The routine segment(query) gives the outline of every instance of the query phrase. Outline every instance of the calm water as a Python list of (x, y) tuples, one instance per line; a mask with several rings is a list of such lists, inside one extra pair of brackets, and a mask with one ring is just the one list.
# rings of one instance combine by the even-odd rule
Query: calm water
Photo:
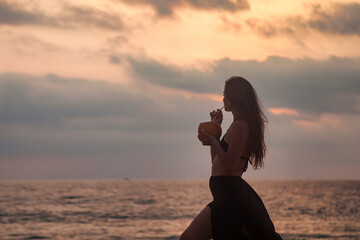
[[(108, 239), (112, 240), (143, 239), (177, 239), (193, 218), (211, 199), (207, 180), (118, 180), (116, 181), (42, 181), (0, 182), (0, 239)], [(285, 239), (360, 239), (360, 181), (248, 181), (262, 198), (266, 206), (278, 232)]]

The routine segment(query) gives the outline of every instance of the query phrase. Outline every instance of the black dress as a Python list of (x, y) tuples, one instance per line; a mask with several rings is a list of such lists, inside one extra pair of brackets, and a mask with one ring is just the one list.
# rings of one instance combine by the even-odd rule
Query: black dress
[[(207, 205), (211, 208), (211, 224), (213, 239), (218, 240), (281, 240), (280, 235), (275, 232), (275, 228), (261, 199), (249, 184), (239, 176), (211, 176), (209, 183), (213, 199), (213, 201)], [(220, 143), (225, 151), (227, 151), (228, 144), (224, 141), (224, 137)], [(246, 172), (247, 163), (244, 170)]]

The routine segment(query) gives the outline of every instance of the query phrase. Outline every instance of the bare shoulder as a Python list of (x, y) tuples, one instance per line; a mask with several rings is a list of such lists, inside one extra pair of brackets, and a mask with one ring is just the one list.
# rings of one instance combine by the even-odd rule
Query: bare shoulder
[(249, 125), (245, 120), (239, 119), (232, 123), (232, 124), (229, 129), (229, 131), (248, 131), (249, 129)]
[(229, 138), (232, 138), (236, 136), (247, 136), (249, 133), (249, 124), (244, 120), (240, 119), (233, 122), (233, 123), (230, 127), (228, 131), (229, 135)]

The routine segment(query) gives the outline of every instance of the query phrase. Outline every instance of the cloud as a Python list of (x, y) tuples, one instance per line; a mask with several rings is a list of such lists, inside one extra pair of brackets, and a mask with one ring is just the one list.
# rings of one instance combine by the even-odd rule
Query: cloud
[(91, 26), (96, 27), (102, 29), (115, 30), (115, 31), (124, 29), (124, 24), (122, 20), (122, 17), (117, 14), (113, 14), (89, 7), (84, 6), (80, 7), (76, 6), (65, 6), (63, 16), (61, 16), (57, 19), (54, 19), (55, 24), (66, 27), (72, 26), (71, 27)]
[(303, 59), (293, 60), (280, 57), (269, 57), (267, 60), (262, 62), (250, 60), (249, 61), (233, 60), (226, 58), (214, 62), (212, 70), (207, 72), (202, 72), (195, 69), (183, 69), (179, 67), (165, 64), (152, 60), (129, 59), (134, 72), (144, 80), (152, 84), (199, 93), (210, 93), (221, 94), (223, 90), (224, 80), (228, 78), (232, 75), (239, 75), (243, 76), (251, 81), (263, 101), (265, 106), (269, 108), (289, 108), (313, 114), (319, 114), (327, 112), (332, 113), (350, 113), (359, 114), (360, 76), (360, 59), (350, 59), (333, 57), (325, 60)]
[[(201, 146), (196, 138), (197, 124), (208, 119), (208, 112), (220, 104), (207, 98), (185, 97), (169, 91), (164, 92), (149, 84), (149, 80), (139, 78), (133, 75), (137, 87), (84, 79), (67, 78), (56, 75), (37, 76), (11, 73), (2, 73), (0, 77), (0, 173), (1, 179), (46, 178), (117, 178), (121, 177), (150, 178), (162, 178), (207, 177), (211, 169), (208, 149)], [(359, 139), (358, 128), (359, 114), (320, 114), (303, 120), (295, 109), (284, 107), (270, 110), (269, 121), (270, 135), (266, 134), (269, 152), (265, 170), (261, 172), (261, 178), (299, 178), (310, 177), (357, 178), (357, 172), (349, 174), (348, 169), (352, 169), (358, 165), (356, 161), (359, 149), (355, 147)], [(301, 69), (299, 65), (304, 62), (284, 59), (274, 59), (263, 62), (249, 61), (239, 62), (225, 59), (217, 62), (213, 72), (206, 73), (207, 77), (236, 70), (242, 71), (244, 66), (253, 71), (261, 64), (272, 63), (268, 68), (274, 72), (278, 71), (276, 64), (291, 62)], [(269, 78), (253, 81), (258, 91), (265, 82), (268, 94), (276, 100), (277, 88), (284, 88), (282, 80), (274, 80), (271, 71), (264, 69), (262, 73)], [(231, 124), (231, 114), (224, 114), (223, 131)], [(218, 92), (217, 88), (208, 86), (209, 79), (201, 77), (202, 85), (214, 92)], [(173, 71), (182, 74), (181, 80), (187, 76), (187, 70), (172, 66)], [(343, 59), (337, 64), (349, 67), (350, 63)], [(245, 174), (247, 178), (256, 177), (256, 173), (250, 171)], [(223, 84), (223, 80), (212, 78), (213, 83)], [(342, 92), (342, 86), (340, 81), (336, 87)], [(304, 86), (296, 85), (301, 94)], [(201, 76), (200, 72), (193, 70), (193, 74)], [(314, 84), (314, 91), (322, 91)], [(326, 61), (318, 63), (327, 67)], [(308, 64), (318, 67), (309, 60)], [(359, 92), (355, 85), (353, 92)], [(296, 72), (294, 67), (288, 71)], [(186, 87), (190, 89), (191, 81)], [(313, 105), (317, 101), (312, 98)], [(289, 95), (294, 94), (291, 89)], [(181, 84), (180, 89), (185, 89)]]
[(55, 52), (66, 51), (68, 50), (64, 47), (60, 46), (56, 44), (50, 43), (42, 40), (36, 37), (29, 35), (22, 35), (18, 36), (16, 35), (8, 34), (9, 39), (12, 43), (16, 44), (17, 48), (18, 51), (22, 51), (19, 49), (26, 49), (27, 51), (26, 52), (28, 53), (33, 51), (34, 55), (44, 50), (47, 52)]
[[(31, 138), (35, 139), (33, 143), (39, 149), (50, 144), (49, 149), (56, 149), (51, 142), (47, 143), (41, 133), (45, 134), (48, 138), (67, 146), (68, 151), (81, 151), (76, 149), (92, 148), (88, 151), (110, 149), (117, 151), (115, 146), (128, 146), (130, 142), (143, 141), (146, 148), (153, 139), (145, 136), (148, 131), (156, 135), (156, 132), (179, 132), (194, 131), (196, 123), (201, 119), (204, 105), (211, 105), (214, 101), (207, 99), (198, 99), (194, 102), (190, 99), (181, 96), (163, 95), (159, 92), (153, 91), (144, 85), (142, 90), (126, 87), (122, 85), (100, 81), (92, 81), (84, 79), (66, 78), (57, 75), (35, 76), (20, 74), (9, 73), (0, 75), (0, 127), (7, 130), (2, 131), (0, 152), (17, 152), (15, 150), (23, 141), (31, 153)], [(95, 135), (109, 136), (95, 141), (90, 137)], [(39, 131), (38, 142), (34, 135)], [(125, 140), (124, 136), (131, 136)], [(180, 110), (178, 104), (182, 106)], [(207, 110), (204, 115), (207, 116)]]
[(142, 60), (131, 58), (129, 58), (129, 61), (134, 70), (141, 78), (154, 84), (172, 88), (185, 90), (198, 93), (218, 93), (223, 86), (223, 78), (218, 78), (217, 73), (206, 72), (202, 72), (198, 70), (194, 69), (190, 69), (184, 70), (177, 66), (168, 65), (152, 60)]
[(270, 21), (257, 18), (251, 18), (246, 21), (247, 25), (256, 32), (266, 37), (272, 37), (278, 35), (290, 35), (307, 31), (312, 30), (328, 34), (343, 35), (360, 35), (360, 3), (331, 3), (328, 9), (319, 4), (310, 5), (310, 13), (308, 18), (300, 15), (284, 17), (278, 17)]
[(347, 3), (349, 4), (332, 3), (332, 11), (330, 12), (324, 11), (320, 5), (313, 6), (313, 10), (311, 18), (308, 22), (308, 26), (311, 28), (316, 29), (322, 32), (329, 33), (345, 35), (353, 34), (356, 35), (360, 35), (360, 3)]
[[(146, 114), (151, 108), (152, 103), (151, 99), (137, 96), (130, 91), (125, 91), (121, 85), (112, 84), (100, 81), (91, 81), (84, 79), (77, 79), (65, 78), (55, 75), (50, 74), (44, 77), (33, 76), (20, 74), (0, 74), (0, 97), (1, 121), (10, 123), (43, 124), (58, 124), (67, 119), (76, 118), (96, 118), (102, 116), (110, 117), (113, 116), (124, 116), (131, 117), (138, 111)], [(127, 104), (131, 102), (131, 107)]]
[(149, 5), (155, 9), (156, 13), (160, 16), (170, 16), (174, 14), (175, 8), (182, 6), (188, 6), (195, 9), (204, 10), (221, 10), (229, 12), (235, 12), (249, 9), (250, 6), (247, 0), (238, 0), (234, 1), (228, 0), (159, 0), (117, 0), (132, 5), (136, 4)]
[(293, 178), (302, 179), (307, 178), (324, 179), (358, 179), (357, 173), (353, 168), (358, 169), (358, 162), (359, 150), (356, 145), (360, 138), (359, 123), (360, 115), (346, 114), (329, 114), (325, 113), (308, 120), (296, 120), (295, 116), (269, 115), (269, 133), (265, 135), (268, 148), (267, 158), (265, 164), (265, 170), (260, 173), (264, 178), (276, 175), (281, 178)]
[(0, 2), (0, 25), (3, 24), (12, 25), (33, 24), (38, 24), (42, 22), (43, 21), (42, 17), (33, 12), (28, 11), (16, 5), (12, 5), (6, 2)]
[[(193, 161), (200, 155), (206, 155), (197, 139), (197, 124), (208, 119), (208, 112), (218, 103), (206, 98), (189, 98), (176, 94), (163, 93), (144, 84), (139, 88), (100, 81), (93, 81), (85, 79), (67, 78), (55, 75), (37, 76), (22, 74), (9, 73), (0, 75), (0, 179), (47, 178), (57, 178), (61, 176), (69, 178), (112, 178), (129, 177), (144, 178), (159, 177), (174, 178), (195, 176), (200, 173), (205, 177), (209, 168), (210, 160), (204, 166), (203, 161)], [(187, 167), (191, 165), (194, 169), (189, 171)], [(69, 175), (68, 169), (74, 174)]]
[(70, 28), (93, 27), (115, 31), (124, 30), (125, 27), (121, 16), (115, 13), (107, 12), (87, 6), (77, 6), (66, 4), (60, 6), (61, 11), (57, 14), (47, 14), (44, 10), (33, 8), (35, 9), (28, 9), (16, 4), (11, 4), (8, 2), (0, 2), (0, 25), (36, 25), (53, 27), (64, 28)]
[(246, 20), (245, 22), (247, 25), (249, 27), (257, 33), (267, 38), (272, 37), (279, 35), (292, 35), (298, 32), (302, 32), (307, 30), (307, 24), (302, 16), (297, 16), (293, 17), (288, 17), (285, 19), (280, 18), (280, 19), (269, 21), (258, 18), (251, 18)]

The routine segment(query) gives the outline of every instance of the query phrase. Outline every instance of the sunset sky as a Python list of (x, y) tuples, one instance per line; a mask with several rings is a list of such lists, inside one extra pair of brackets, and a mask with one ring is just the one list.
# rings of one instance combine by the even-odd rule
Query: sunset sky
[[(253, 84), (268, 116), (266, 139), (268, 151), (264, 169), (257, 171), (250, 169), (242, 176), (246, 179), (360, 179), (360, 0), (339, 1), (285, 0), (71, 0), (66, 1), (46, 0), (0, 0), (0, 180), (35, 179), (101, 179), (142, 178), (208, 178), (211, 172), (211, 162), (208, 147), (203, 147), (197, 139), (197, 123), (209, 120), (209, 112), (222, 106), (222, 94), (225, 80), (233, 75), (243, 76)], [(223, 133), (232, 122), (231, 113), (224, 113)]]

